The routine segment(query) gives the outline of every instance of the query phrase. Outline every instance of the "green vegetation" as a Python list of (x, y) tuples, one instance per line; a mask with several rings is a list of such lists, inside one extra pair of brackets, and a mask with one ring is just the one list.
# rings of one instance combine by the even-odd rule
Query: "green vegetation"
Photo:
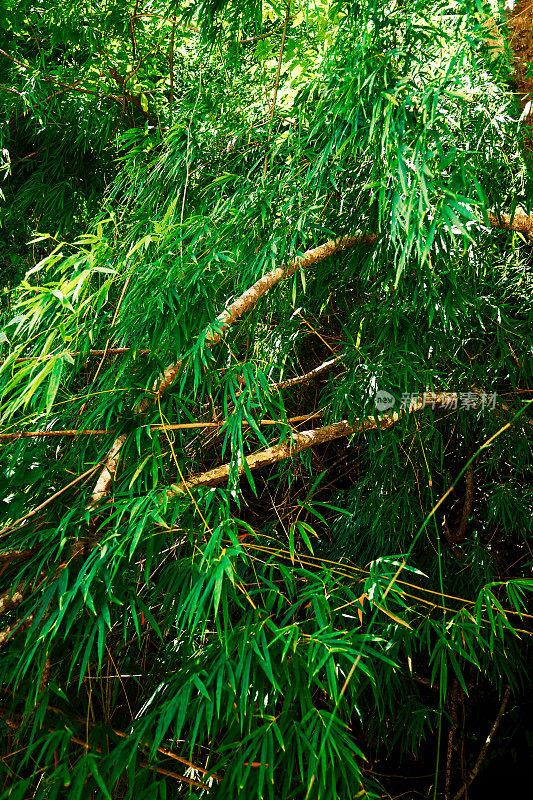
[(416, 797), (458, 799), (491, 761), (483, 742), (506, 721), (503, 758), (513, 753), (512, 728), (532, 736), (519, 709), (531, 683), (528, 648), (532, 617), (532, 349), (531, 172), (523, 114), (512, 93), (513, 58), (505, 46), (504, 16), (480, 0), (293, 0), (288, 4), (255, 0), (118, 1), (0, 0), (1, 205), (0, 456), (0, 723), (2, 798), (172, 798), (181, 796), (284, 800)]

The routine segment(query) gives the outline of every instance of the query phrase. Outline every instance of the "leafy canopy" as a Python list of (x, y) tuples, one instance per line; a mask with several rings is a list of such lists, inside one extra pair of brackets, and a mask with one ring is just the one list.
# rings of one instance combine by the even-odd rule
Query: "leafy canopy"
[[(451, 695), (481, 701), (488, 686), (518, 690), (530, 678), (524, 655), (530, 630), (531, 450), (531, 248), (522, 234), (491, 230), (493, 215), (530, 211), (530, 176), (520, 151), (518, 115), (509, 92), (510, 57), (485, 45), (488, 6), (480, 2), (371, 1), (123, 3), (2, 1), (0, 56), (4, 214), (0, 243), (6, 264), (0, 377), (2, 486), (2, 701), (4, 796), (12, 798), (230, 796), (328, 799), (383, 796), (374, 760), (389, 764), (431, 753), (435, 797), (443, 790)], [(362, 241), (279, 282), (224, 331), (219, 314), (260, 278), (327, 240), (362, 235)], [(306, 431), (347, 420), (355, 434), (254, 470), (256, 454)], [(356, 421), (374, 415), (377, 391), (386, 391), (407, 412), (390, 428), (356, 432)], [(473, 407), (409, 409), (409, 396), (441, 391), (462, 392)], [(121, 437), (108, 488), (95, 498), (94, 485), (117, 437)], [(228, 463), (224, 481), (185, 486), (184, 479)], [(318, 380), (279, 386), (335, 357)], [(167, 391), (156, 391), (169, 365), (177, 365)]]

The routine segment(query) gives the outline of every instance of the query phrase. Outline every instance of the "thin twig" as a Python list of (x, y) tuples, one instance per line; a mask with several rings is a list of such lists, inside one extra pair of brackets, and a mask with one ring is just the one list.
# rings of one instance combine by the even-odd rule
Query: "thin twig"
[(130, 24), (132, 44), (132, 61), (134, 62), (136, 58), (136, 54), (137, 48), (136, 40), (134, 27), (137, 14), (139, 0), (137, 0), (134, 9), (133, 14), (130, 15)]
[[(454, 536), (455, 543), (460, 543), (464, 541), (467, 525), (471, 514), (474, 497), (474, 466), (472, 462), (470, 462), (467, 467), (465, 476), (466, 482), (465, 494), (461, 520), (457, 531)], [(471, 453), (467, 458), (471, 459)]]
[(169, 76), (170, 87), (169, 92), (169, 114), (172, 118), (172, 109), (174, 97), (174, 52), (175, 30), (177, 22), (174, 18), (171, 35), (170, 50), (169, 61), (170, 59)]
[[(190, 137), (192, 125), (202, 90), (202, 76), (201, 65), (200, 67), (198, 93), (191, 113), (187, 130), (186, 164), (186, 173), (181, 206), (180, 217), (180, 226), (182, 229), (183, 225), (184, 213), (190, 175), (190, 166), (189, 162), (190, 148)], [(180, 244), (180, 257), (183, 261), (183, 242), (181, 239)]]
[(338, 362), (342, 360), (342, 355), (338, 355), (321, 364), (312, 370), (302, 375), (291, 378), (276, 384), (270, 384), (269, 387), (270, 391), (281, 390), (303, 383), (308, 382), (331, 370)]
[[(268, 386), (269, 391), (272, 393), (284, 390), (298, 384), (308, 382), (330, 370), (336, 363), (342, 359), (341, 354), (335, 358), (321, 364), (309, 372), (303, 375), (294, 377), (278, 383), (270, 383)], [(191, 441), (187, 446), (189, 448), (202, 437), (203, 430), (200, 435)], [(235, 392), (236, 399), (243, 393), (244, 389), (241, 388)], [(233, 404), (229, 402), (227, 411), (228, 415), (232, 412)], [(221, 412), (213, 422), (217, 423), (223, 418)], [(212, 422), (203, 427), (207, 429), (213, 427)], [(206, 447), (214, 437), (205, 442)]]
[(2, 55), (10, 60), (19, 66), (20, 66), (25, 69), (30, 69), (30, 66), (19, 60), (1, 48), (0, 49), (0, 55)]
[(56, 492), (49, 498), (26, 514), (7, 526), (0, 530), (0, 536), (2, 536), (9, 532), (13, 532), (16, 526), (32, 517), (55, 500), (66, 491), (80, 481), (89, 476), (99, 468), (104, 462), (100, 461), (91, 468), (75, 478), (66, 485)]
[[(157, 765), (153, 765), (143, 760), (139, 765), (155, 772), (172, 778), (188, 785), (204, 789), (209, 791), (209, 786), (203, 783), (165, 769)], [(0, 707), (0, 713), (2, 714), (4, 721), (9, 727), (19, 729), (22, 724), (22, 720), (4, 708)], [(97, 745), (93, 745), (75, 735), (71, 735), (69, 740), (73, 743), (86, 749), (94, 749), (96, 753), (101, 753), (101, 748)], [(191, 768), (206, 774), (208, 772), (183, 759), (186, 764), (191, 764)], [(174, 757), (170, 752), (165, 752), (166, 748), (159, 748), (157, 749), (169, 757)], [(48, 728), (48, 732), (55, 732), (55, 728)], [(215, 779), (220, 780), (220, 776), (210, 776)]]
[(48, 685), (50, 679), (51, 663), (51, 658), (47, 655), (44, 663), (39, 686), (39, 692), (43, 691)]
[[(132, 277), (132, 273), (130, 273), (125, 281), (111, 322), (110, 329), (114, 327), (122, 302)], [(92, 384), (96, 381), (105, 360), (106, 359), (111, 338), (109, 336), (105, 348), (95, 374), (92, 380)], [(82, 414), (86, 404), (84, 404), (78, 413)]]
[(269, 32), (252, 37), (247, 38), (238, 40), (239, 45), (243, 44), (247, 44), (254, 43), (261, 40), (268, 38), (276, 34), (284, 27), (280, 25), (275, 28)]
[(64, 430), (49, 430), (27, 431), (16, 431), (9, 433), (0, 433), (0, 440), (9, 441), (14, 441), (23, 438), (37, 438), (72, 437), (84, 435), (88, 435), (92, 436), (101, 435), (112, 433), (112, 431), (105, 429), (66, 429)]
[[(0, 433), (0, 440), (15, 440), (21, 438), (54, 437), (74, 437), (85, 434), (90, 436), (112, 434), (114, 430), (104, 429), (66, 429), (64, 430), (42, 430), (30, 432), (18, 431), (10, 433)], [(189, 423), (165, 424), (157, 424), (146, 426), (149, 431), (186, 430), (219, 428), (228, 423), (228, 419), (221, 419), (215, 422), (200, 421)], [(311, 419), (318, 414), (307, 414), (291, 417), (286, 420), (278, 419), (263, 419), (255, 421), (256, 426), (269, 426), (289, 424)], [(252, 423), (243, 420), (241, 424), (245, 427), (252, 427)]]
[[(93, 349), (86, 352), (87, 358), (103, 356), (109, 358), (116, 355), (123, 354), (133, 351), (140, 355), (150, 354), (155, 351), (147, 349), (138, 350), (128, 347), (117, 347), (119, 348)], [(12, 363), (21, 363), (34, 360), (37, 361), (45, 361), (57, 357), (58, 353), (53, 353), (42, 356), (39, 355), (33, 356), (22, 357), (14, 359)], [(84, 351), (67, 351), (69, 356), (73, 358), (78, 356)], [(0, 360), (0, 365), (3, 365), (7, 359)]]
[(0, 90), (2, 90), (9, 93), (14, 94), (20, 97), (24, 97), (24, 95), (16, 89), (9, 87), (0, 84)]
[[(344, 421), (320, 428), (292, 434), (292, 441), (280, 443), (245, 458), (247, 469), (252, 470), (278, 462), (314, 446), (365, 431), (379, 429), (384, 430), (395, 424), (402, 416), (404, 412), (400, 411), (378, 416), (365, 418), (353, 424)], [(228, 478), (232, 467), (230, 463), (189, 478), (166, 490), (167, 499), (190, 491), (191, 488), (199, 486), (211, 486)], [(412, 413), (424, 408), (427, 404), (451, 406), (456, 405), (457, 395), (452, 393), (427, 393), (420, 396), (417, 401), (411, 403), (407, 413)], [(115, 471), (121, 446), (125, 440), (125, 434), (114, 442), (114, 449), (106, 462), (111, 470)], [(77, 540), (71, 548), (70, 562), (80, 557), (86, 550), (86, 543)], [(245, 473), (244, 462), (237, 465), (238, 475)], [(69, 563), (58, 566), (54, 578)], [(96, 544), (96, 540), (91, 543), (93, 548)], [(110, 462), (110, 456), (115, 462)]]

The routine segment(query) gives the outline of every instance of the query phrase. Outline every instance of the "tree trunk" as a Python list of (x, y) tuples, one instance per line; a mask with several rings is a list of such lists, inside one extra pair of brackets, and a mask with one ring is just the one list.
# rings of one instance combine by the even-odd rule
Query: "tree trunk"
[(528, 68), (533, 62), (533, 5), (532, 0), (507, 0), (505, 7), (507, 12), (507, 22), (509, 34), (509, 42), (513, 57), (515, 77), (515, 86), (522, 111), (522, 117), (525, 128), (523, 139), (524, 150), (528, 157), (528, 161), (532, 164), (533, 142), (533, 115), (532, 111), (533, 91), (533, 76), (527, 76)]

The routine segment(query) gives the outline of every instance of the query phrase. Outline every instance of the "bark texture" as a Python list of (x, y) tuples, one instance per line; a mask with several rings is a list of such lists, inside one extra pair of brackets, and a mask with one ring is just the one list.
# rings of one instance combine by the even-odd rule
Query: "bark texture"
[[(13, 608), (17, 607), (31, 590), (24, 582), (20, 582), (13, 591), (9, 590), (0, 596), (0, 616), (11, 610)], [(7, 556), (6, 560), (9, 560), (9, 553), (5, 556)]]
[(12, 635), (21, 633), (26, 630), (32, 625), (37, 613), (31, 613), (30, 615), (23, 619), (16, 621), (9, 625), (0, 632), (0, 649), (9, 640)]
[(515, 78), (515, 86), (522, 111), (522, 116), (525, 128), (523, 143), (524, 150), (530, 163), (533, 156), (533, 115), (532, 111), (533, 91), (533, 77), (527, 75), (529, 65), (533, 63), (533, 0), (508, 0), (505, 4), (510, 47), (512, 52)]
[(488, 216), (492, 228), (502, 228), (508, 230), (520, 232), (529, 239), (533, 241), (533, 216), (528, 216), (518, 213), (514, 214), (512, 218), (509, 214), (503, 214), (495, 215), (489, 211)]

